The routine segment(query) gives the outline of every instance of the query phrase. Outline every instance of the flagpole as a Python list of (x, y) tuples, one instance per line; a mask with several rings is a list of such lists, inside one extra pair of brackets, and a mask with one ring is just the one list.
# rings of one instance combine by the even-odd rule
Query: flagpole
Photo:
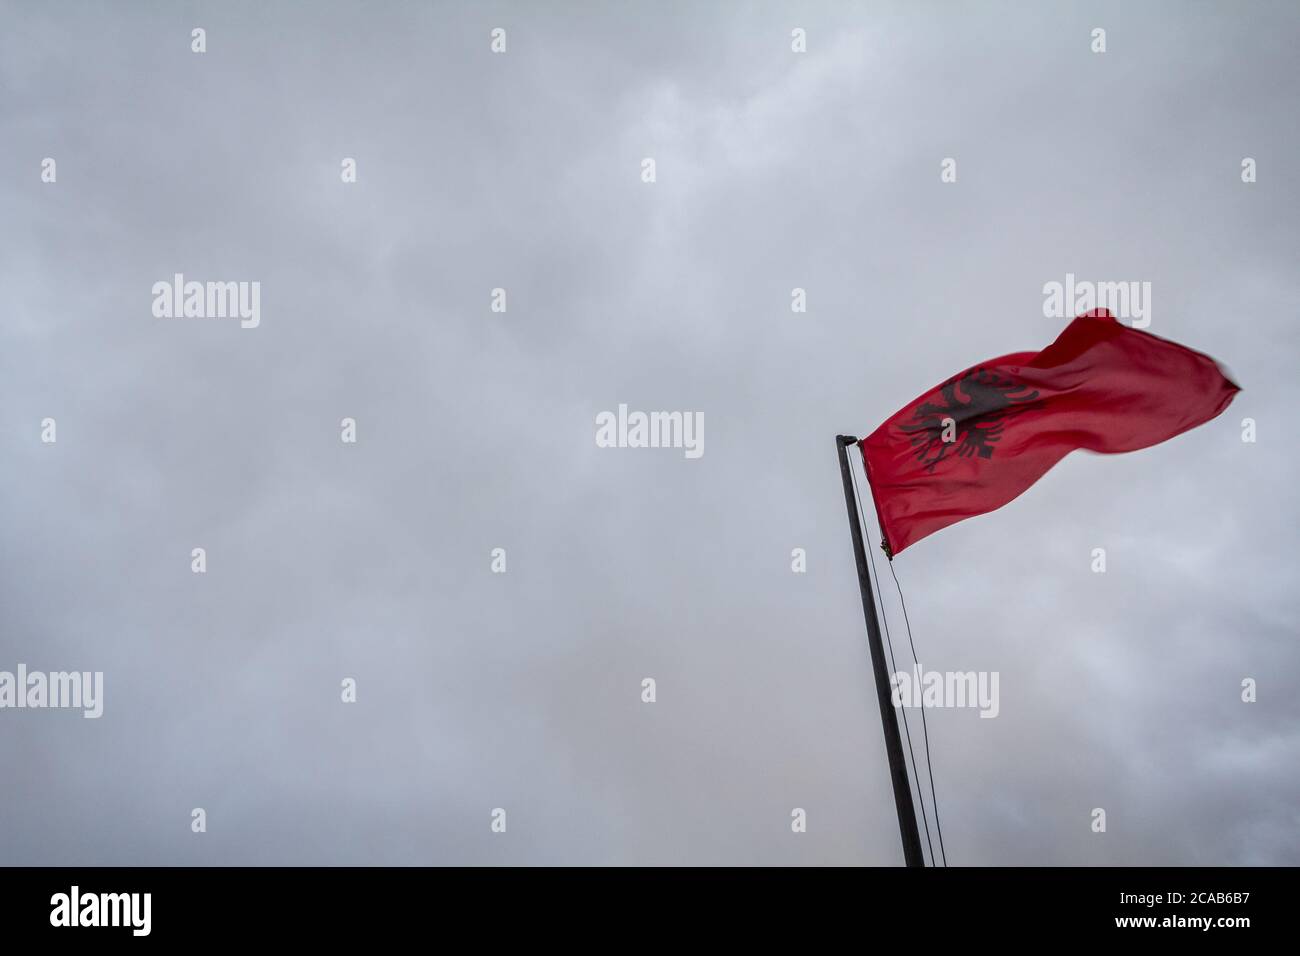
[(862, 535), (860, 518), (852, 483), (848, 449), (858, 444), (858, 439), (842, 435), (837, 437), (837, 446), (865, 619), (872, 662), (906, 866), (920, 867), (925, 865), (896, 713), (892, 701), (891, 689), (871, 585), (867, 556)]

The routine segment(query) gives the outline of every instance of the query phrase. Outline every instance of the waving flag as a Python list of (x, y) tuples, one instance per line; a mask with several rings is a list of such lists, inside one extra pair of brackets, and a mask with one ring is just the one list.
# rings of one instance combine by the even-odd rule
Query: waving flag
[(930, 534), (957, 521), (997, 509), (1020, 495), (1064, 456), (1077, 448), (1110, 454), (1138, 450), (1169, 439), (1222, 413), (1239, 389), (1208, 356), (1142, 331), (1121, 325), (1103, 308), (1078, 317), (1043, 351), (1010, 354), (967, 369), (908, 404), (860, 442), (869, 483), (891, 557)]

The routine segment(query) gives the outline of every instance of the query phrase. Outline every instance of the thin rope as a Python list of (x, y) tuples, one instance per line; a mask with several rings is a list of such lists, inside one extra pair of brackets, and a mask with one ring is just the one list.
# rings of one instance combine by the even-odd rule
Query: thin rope
[[(927, 768), (929, 778), (937, 832), (944, 866), (947, 867), (946, 854), (943, 840), (933, 774), (927, 728), (924, 705), (921, 709)], [(891, 574), (895, 582), (904, 616), (909, 642), (912, 652), (913, 659), (919, 675), (920, 668), (904, 597), (891, 559), (889, 563)]]
[[(895, 656), (890, 635), (887, 616), (884, 611), (883, 599), (871, 549), (867, 549), (872, 574), (876, 582), (876, 593), (881, 595), (880, 617), (884, 624), (891, 669), (894, 674), (898, 673)], [(913, 775), (920, 786), (919, 775), (905, 707), (898, 707), (902, 714), (909, 755), (911, 759)], [(926, 808), (922, 792), (918, 792), (918, 801), (921, 807), (924, 827), (932, 866), (935, 861)], [(863, 534), (867, 532), (864, 508), (856, 474), (856, 468), (850, 467)]]

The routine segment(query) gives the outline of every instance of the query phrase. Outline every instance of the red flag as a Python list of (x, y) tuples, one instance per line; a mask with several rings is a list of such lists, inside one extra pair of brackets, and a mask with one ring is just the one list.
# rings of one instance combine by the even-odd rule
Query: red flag
[(1077, 318), (1043, 351), (1010, 354), (967, 369), (904, 407), (860, 443), (869, 482), (890, 556), (951, 523), (1000, 508), (1021, 494), (1070, 451), (1080, 448), (1102, 453), (1128, 452), (1160, 443), (1219, 415), (1239, 390), (1210, 357), (1148, 333), (1119, 324), (1106, 309), (1098, 309)]

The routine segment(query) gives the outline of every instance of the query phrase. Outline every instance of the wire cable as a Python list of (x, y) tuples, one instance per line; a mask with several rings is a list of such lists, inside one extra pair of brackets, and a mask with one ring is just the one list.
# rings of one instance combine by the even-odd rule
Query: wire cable
[[(946, 855), (940, 822), (928, 736), (928, 728), (926, 723), (924, 706), (921, 710), (927, 770), (930, 784), (932, 803), (936, 820), (936, 829), (939, 841), (943, 865), (947, 866)], [(911, 652), (919, 674), (920, 667), (910, 625), (904, 597), (892, 560), (888, 561), (891, 574), (895, 582), (904, 616)]]

